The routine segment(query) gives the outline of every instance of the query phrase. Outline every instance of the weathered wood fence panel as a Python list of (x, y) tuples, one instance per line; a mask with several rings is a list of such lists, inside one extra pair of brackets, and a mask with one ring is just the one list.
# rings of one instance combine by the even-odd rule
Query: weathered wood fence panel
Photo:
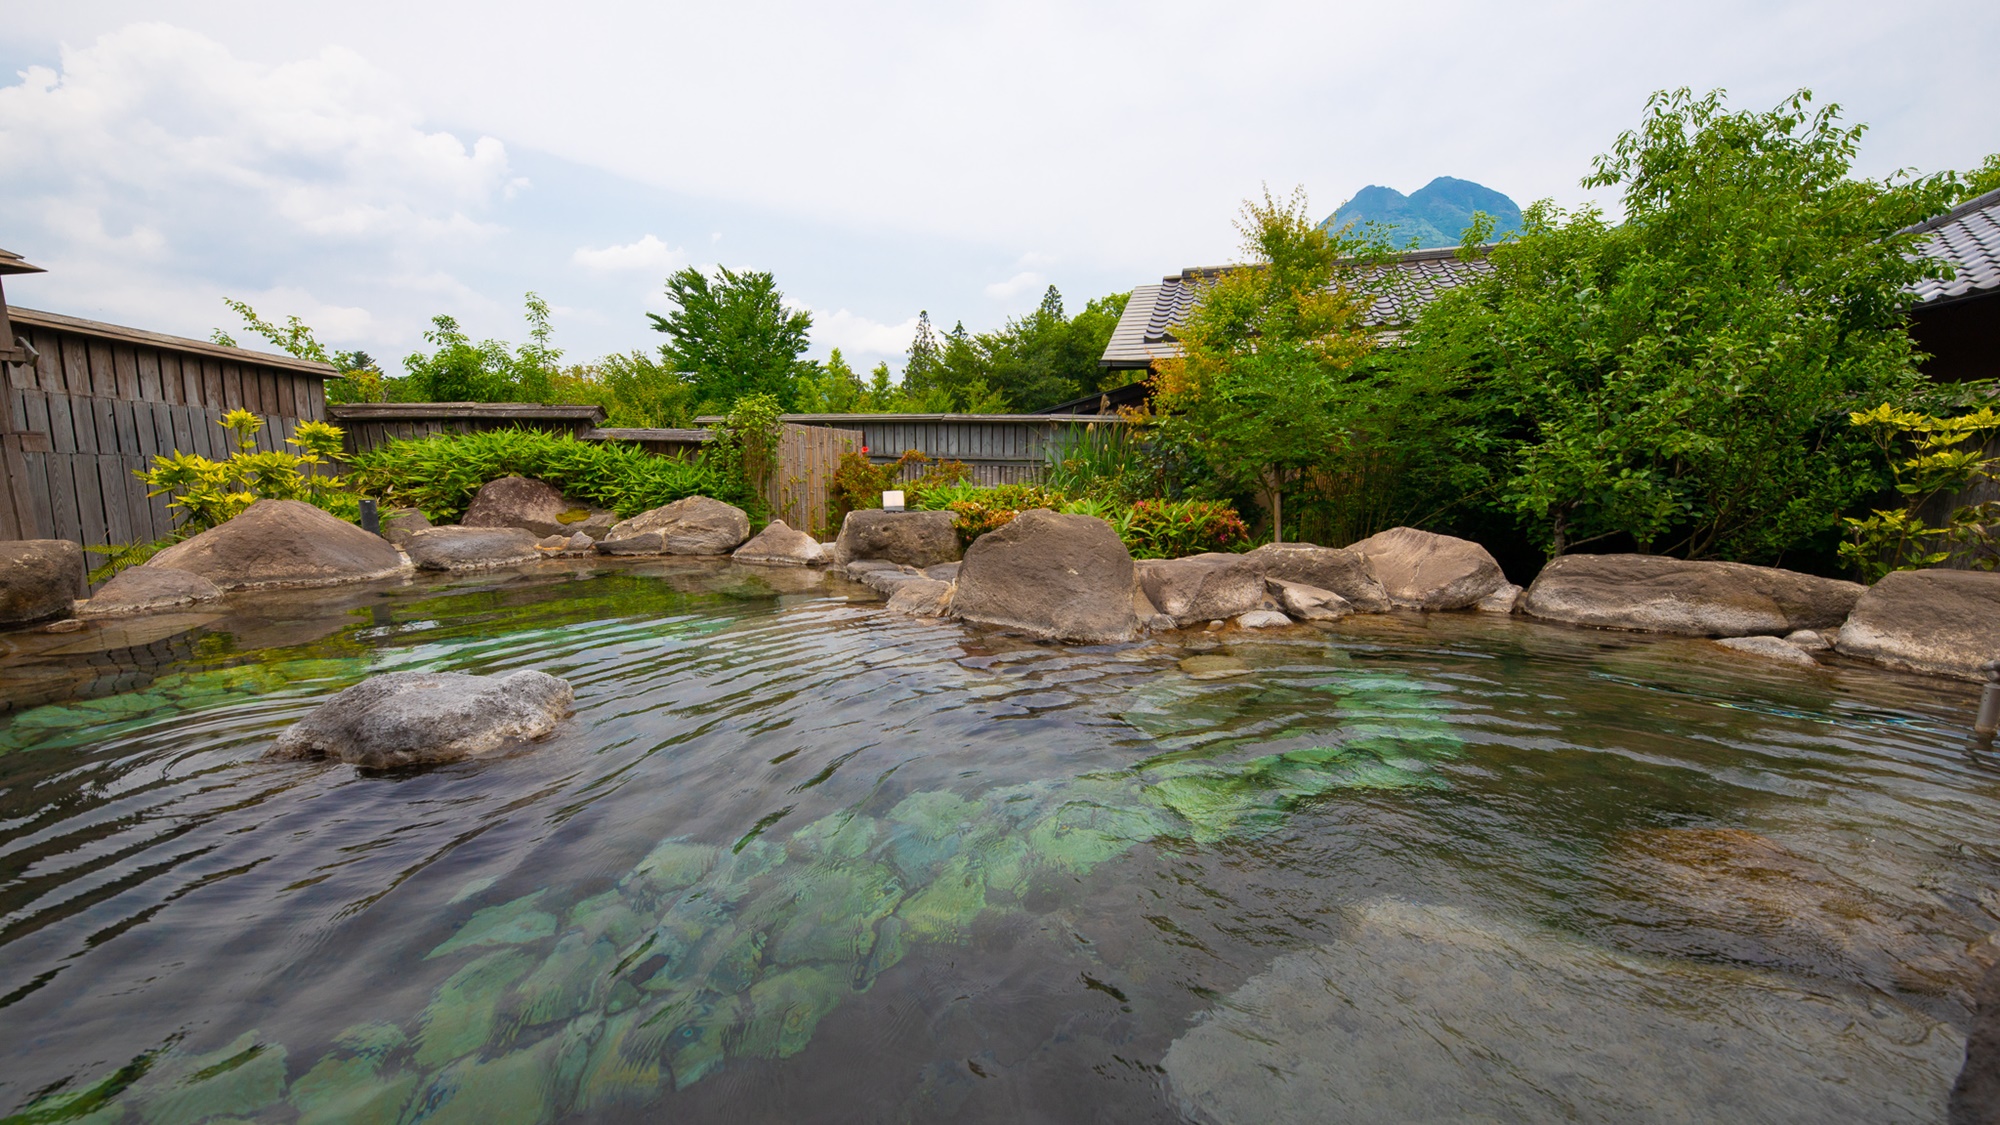
[[(1041, 481), (1050, 447), (1092, 425), (1115, 426), (1129, 424), (1119, 416), (1067, 415), (938, 415), (846, 414), (842, 415), (785, 415), (785, 423), (809, 427), (859, 431), (872, 463), (881, 464), (896, 461), (906, 450), (917, 449), (934, 460), (961, 460), (971, 468), (973, 481), (985, 485)], [(905, 476), (917, 475), (922, 470), (906, 471)], [(702, 418), (699, 423), (711, 423), (718, 419)]]
[(230, 436), (218, 425), (224, 413), (243, 408), (263, 419), (255, 448), (281, 451), (297, 422), (325, 418), (323, 381), (336, 373), (328, 366), (37, 311), (11, 307), (12, 329), (37, 352), (33, 362), (4, 364), (4, 410), (0, 492), (14, 498), (0, 516), (14, 522), (0, 531), (18, 538), (66, 538), (87, 547), (152, 540), (172, 532), (172, 520), (163, 498), (148, 498), (134, 471), (150, 468), (154, 456), (180, 451), (221, 458), (231, 453)]
[(829, 526), (829, 491), (842, 454), (860, 451), (864, 438), (860, 431), (786, 423), (782, 428), (778, 445), (774, 478), (766, 484), (765, 494), (774, 518), (824, 540), (838, 530)]

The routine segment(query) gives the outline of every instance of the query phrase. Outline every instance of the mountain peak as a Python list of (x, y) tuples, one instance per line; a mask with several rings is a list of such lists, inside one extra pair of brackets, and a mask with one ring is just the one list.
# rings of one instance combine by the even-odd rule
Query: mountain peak
[(1369, 185), (1360, 190), (1321, 225), (1325, 229), (1337, 229), (1348, 224), (1376, 224), (1387, 229), (1393, 242), (1404, 245), (1414, 238), (1419, 249), (1457, 246), (1471, 223), (1474, 211), (1483, 211), (1497, 220), (1492, 238), (1520, 229), (1521, 211), (1508, 196), (1476, 182), (1440, 175), (1410, 196), (1382, 185)]

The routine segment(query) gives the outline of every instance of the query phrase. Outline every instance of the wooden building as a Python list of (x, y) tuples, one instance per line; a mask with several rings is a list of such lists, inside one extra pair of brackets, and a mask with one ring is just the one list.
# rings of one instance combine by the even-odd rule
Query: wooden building
[[(229, 435), (217, 424), (226, 412), (244, 408), (265, 422), (256, 439), (259, 450), (290, 450), (285, 441), (299, 421), (325, 419), (324, 381), (338, 373), (326, 365), (16, 307), (0, 313), (0, 331), (13, 346), (0, 354), (0, 539), (63, 538), (87, 547), (148, 541), (167, 535), (174, 525), (164, 497), (150, 498), (134, 471), (150, 468), (154, 457), (177, 450), (221, 459), (231, 452)], [(34, 270), (10, 254), (0, 258), (0, 274)]]
[[(954, 414), (804, 414), (782, 416), (789, 425), (857, 432), (871, 462), (879, 464), (895, 461), (907, 450), (919, 450), (934, 460), (958, 460), (970, 466), (974, 482), (985, 485), (1041, 481), (1050, 451), (1060, 442), (1081, 434), (1089, 425), (1124, 426), (1126, 421), (1117, 415), (1061, 414), (993, 415)], [(698, 423), (712, 423), (718, 419), (701, 418)]]

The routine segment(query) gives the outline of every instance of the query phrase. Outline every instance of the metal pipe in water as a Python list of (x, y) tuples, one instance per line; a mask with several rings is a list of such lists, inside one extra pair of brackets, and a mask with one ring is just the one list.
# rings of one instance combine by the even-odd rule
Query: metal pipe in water
[(1993, 660), (1981, 666), (1987, 677), (1974, 726), (1974, 739), (1989, 745), (2000, 730), (2000, 660)]

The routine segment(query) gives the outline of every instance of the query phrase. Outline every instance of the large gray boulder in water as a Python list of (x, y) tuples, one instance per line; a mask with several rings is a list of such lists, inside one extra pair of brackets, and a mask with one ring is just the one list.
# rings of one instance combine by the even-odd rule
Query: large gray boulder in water
[(1139, 634), (1140, 622), (1134, 610), (1134, 564), (1124, 543), (1107, 522), (1091, 517), (1036, 509), (1022, 512), (1005, 526), (981, 536), (966, 553), (951, 600), (951, 613), (960, 619), (1008, 628), (1035, 636), (1075, 643), (1105, 643), (1131, 640)]
[(1244, 556), (1255, 561), (1267, 578), (1307, 586), (1337, 594), (1357, 612), (1367, 613), (1387, 612), (1392, 606), (1390, 597), (1369, 569), (1367, 558), (1353, 548), (1330, 548), (1304, 543), (1264, 544)]
[(949, 511), (892, 512), (877, 510), (857, 510), (846, 514), (837, 540), (836, 556), (843, 563), (856, 560), (882, 560), (921, 569), (961, 559), (961, 551), (956, 526), (956, 514)]
[(196, 573), (224, 590), (248, 587), (317, 586), (392, 577), (402, 574), (407, 566), (401, 553), (386, 540), (301, 501), (265, 499), (256, 501), (236, 517), (152, 556), (147, 565)]
[(413, 532), (403, 546), (415, 566), (424, 570), (469, 570), (517, 564), (540, 558), (536, 536), (524, 528), (508, 526), (469, 527), (449, 525)]
[(579, 530), (594, 539), (602, 537), (617, 520), (614, 513), (573, 502), (559, 490), (543, 481), (517, 476), (508, 476), (488, 482), (480, 488), (459, 523), (467, 527), (508, 527), (524, 529), (539, 537), (561, 534), (567, 537)]
[(221, 590), (206, 578), (184, 571), (139, 564), (120, 571), (83, 605), (78, 615), (82, 617), (107, 617), (160, 611), (212, 600), (220, 596)]
[(659, 533), (662, 541), (662, 553), (674, 555), (727, 555), (750, 538), (750, 522), (746, 514), (735, 506), (703, 496), (693, 496), (652, 509), (613, 525), (604, 539), (635, 539), (649, 533)]
[(329, 758), (369, 768), (391, 768), (442, 763), (487, 754), (548, 735), (573, 709), (573, 692), (568, 682), (541, 672), (524, 670), (505, 675), (483, 676), (456, 673), (400, 672), (375, 676), (337, 694), (281, 734), (270, 756), (288, 759)]
[(1838, 632), (1836, 647), (1841, 654), (1907, 670), (1972, 679), (1983, 679), (1982, 664), (2000, 658), (2000, 573), (1949, 570), (1891, 572), (1860, 596)]
[[(1454, 610), (1475, 607), (1479, 601), (1508, 583), (1497, 561), (1482, 546), (1472, 541), (1399, 526), (1357, 542), (1346, 548), (1363, 556), (1368, 570), (1396, 606), (1425, 610)], [(1333, 585), (1326, 588), (1345, 596), (1346, 592)]]
[(0, 626), (33, 622), (69, 615), (74, 600), (84, 583), (85, 569), (81, 549), (69, 540), (20, 540), (0, 542)]
[(783, 520), (773, 520), (766, 528), (734, 551), (731, 557), (738, 562), (759, 565), (786, 566), (801, 566), (820, 565), (827, 561), (823, 548), (812, 536), (789, 527)]
[(1865, 589), (1859, 584), (1767, 567), (1728, 562), (1692, 561), (1650, 555), (1565, 555), (1550, 561), (1531, 585), (1521, 607), (1530, 616), (1579, 625), (1700, 636), (1784, 635), (1800, 629), (1817, 629), (1840, 625)]
[(1180, 627), (1230, 618), (1258, 609), (1263, 606), (1266, 590), (1263, 568), (1250, 555), (1208, 553), (1171, 560), (1148, 559), (1134, 561), (1137, 580), (1152, 606)]

